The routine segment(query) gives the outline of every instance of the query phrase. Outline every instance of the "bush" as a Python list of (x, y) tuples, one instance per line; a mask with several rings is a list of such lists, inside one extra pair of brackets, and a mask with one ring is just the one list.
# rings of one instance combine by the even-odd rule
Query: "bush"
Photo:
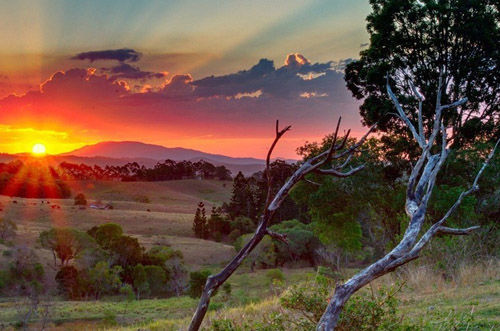
[(231, 290), (232, 292), (231, 284), (227, 282), (223, 284), (222, 288), (224, 292), (225, 295), (229, 297), (231, 294)]
[(234, 243), (241, 235), (241, 233), (238, 229), (234, 229), (236, 230), (231, 231), (228, 236), (230, 240), (230, 241)]
[(133, 287), (129, 284), (123, 284), (120, 289), (120, 294), (124, 297), (126, 301), (132, 301), (135, 299), (135, 295), (133, 289)]
[(318, 266), (317, 271), (317, 275), (330, 278), (336, 280), (338, 280), (342, 278), (342, 277), (343, 276), (338, 273), (333, 271), (331, 268), (322, 266)]
[(247, 217), (241, 216), (235, 218), (235, 220), (231, 222), (231, 228), (234, 230), (239, 230), (241, 234), (242, 233), (249, 233), (253, 232), (256, 228), (256, 226), (252, 219)]
[(199, 298), (201, 295), (207, 279), (209, 275), (210, 277), (211, 271), (209, 270), (203, 270), (199, 271), (191, 272), (190, 275), (188, 294), (190, 297), (195, 298)]
[[(399, 302), (394, 295), (400, 290), (400, 287), (394, 286), (390, 288), (381, 287), (377, 292), (372, 291), (370, 296), (365, 293), (358, 293), (352, 297), (346, 304), (339, 320), (336, 330), (392, 330), (405, 327), (401, 317), (398, 313), (398, 306)], [(330, 291), (335, 285), (334, 281), (318, 275), (315, 281), (293, 286), (286, 291), (280, 299), (281, 305), (285, 308), (298, 312), (306, 318), (298, 317), (299, 321), (295, 320), (293, 324), (298, 324), (302, 325), (304, 329), (314, 329), (321, 317), (328, 304)], [(298, 315), (291, 314), (288, 318), (297, 318)]]
[(277, 269), (271, 269), (266, 272), (266, 277), (272, 282), (276, 280), (279, 281), (284, 281), (285, 278), (283, 272), (279, 269), (275, 268)]
[(62, 266), (56, 275), (55, 279), (58, 285), (59, 292), (69, 299), (77, 299), (81, 297), (82, 291), (80, 279), (81, 279), (78, 270), (73, 266)]
[(150, 295), (159, 295), (163, 294), (166, 290), (166, 285), (167, 277), (165, 272), (160, 266), (154, 265), (148, 265), (144, 267), (144, 268), (149, 286)]
[(87, 201), (85, 195), (82, 193), (80, 193), (76, 195), (74, 199), (74, 205), (83, 205), (83, 206), (87, 205)]

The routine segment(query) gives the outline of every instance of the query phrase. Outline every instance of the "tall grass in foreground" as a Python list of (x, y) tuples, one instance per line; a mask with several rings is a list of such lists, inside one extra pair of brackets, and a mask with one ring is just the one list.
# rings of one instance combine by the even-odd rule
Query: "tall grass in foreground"
[[(500, 261), (495, 258), (471, 265), (465, 264), (458, 265), (452, 277), (445, 275), (430, 265), (416, 264), (408, 266), (398, 272), (384, 276), (363, 289), (346, 310), (344, 329), (371, 330), (492, 330), (500, 328), (500, 269)], [(285, 304), (283, 298), (290, 294), (291, 287), (281, 292), (278, 285), (276, 294), (257, 302), (238, 307), (227, 307), (211, 311), (203, 325), (204, 330), (313, 330), (315, 322), (314, 310), (322, 310), (322, 298), (317, 296), (313, 299), (301, 298), (310, 294), (300, 292), (294, 298), (299, 300), (294, 306)], [(189, 322), (189, 316), (184, 319), (164, 319), (131, 327), (113, 327), (112, 330), (184, 330)], [(404, 283), (400, 291), (395, 291), (393, 296), (395, 301), (388, 302), (384, 294), (387, 290)], [(317, 280), (313, 279), (296, 284), (295, 288), (315, 289), (310, 285)], [(324, 298), (324, 306), (332, 293), (327, 293)], [(387, 307), (381, 309), (377, 305)], [(372, 324), (370, 318), (375, 318)]]

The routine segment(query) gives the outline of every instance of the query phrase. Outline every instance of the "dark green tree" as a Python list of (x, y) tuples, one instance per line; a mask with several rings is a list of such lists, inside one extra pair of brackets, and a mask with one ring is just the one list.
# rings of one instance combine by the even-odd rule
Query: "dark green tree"
[(41, 232), (39, 238), (41, 244), (43, 248), (49, 249), (52, 251), (54, 258), (54, 264), (56, 264), (56, 256), (61, 262), (61, 266), (66, 265), (73, 259), (79, 256), (85, 249), (89, 249), (96, 246), (94, 240), (87, 233), (71, 228), (52, 228), (52, 229)]
[(442, 77), (442, 105), (466, 97), (470, 100), (464, 106), (446, 110), (443, 115), (445, 127), (451, 127), (452, 148), (465, 146), (475, 141), (500, 136), (499, 108), (500, 94), (499, 64), (500, 58), (500, 3), (496, 0), (411, 0), (407, 1), (393, 0), (371, 0), (372, 12), (367, 18), (367, 29), (370, 36), (370, 46), (360, 53), (360, 58), (347, 65), (345, 75), (347, 86), (356, 98), (364, 100), (360, 110), (364, 125), (371, 125), (377, 122), (379, 130), (391, 134), (381, 139), (396, 157), (401, 151), (411, 155), (417, 150), (402, 121), (398, 121), (395, 115), (396, 111), (386, 92), (386, 76), (399, 78), (389, 83), (410, 118), (416, 124), (418, 104), (409, 82), (418, 87), (425, 98), (423, 105), (423, 129), (428, 133), (433, 117), (440, 73)]
[(144, 266), (142, 264), (138, 264), (134, 266), (132, 272), (132, 276), (133, 286), (136, 293), (137, 299), (139, 299), (144, 295), (146, 295), (149, 291), (149, 285), (147, 277)]
[(82, 295), (83, 290), (80, 282), (80, 278), (78, 270), (72, 265), (67, 265), (60, 268), (55, 277), (58, 287), (59, 292), (69, 299), (79, 299)]
[(203, 270), (199, 271), (191, 272), (189, 282), (188, 295), (193, 298), (199, 298), (201, 295), (204, 286), (208, 277), (209, 275), (210, 277), (211, 271), (209, 270)]
[(124, 270), (128, 270), (129, 266), (134, 266), (142, 261), (144, 251), (144, 247), (142, 247), (136, 238), (129, 236), (123, 235), (118, 238), (112, 242), (110, 250), (113, 256), (113, 265), (120, 265)]
[(194, 219), (193, 220), (193, 226), (192, 228), (194, 233), (196, 237), (205, 239), (208, 238), (208, 228), (205, 208), (203, 202), (199, 202), (198, 206), (196, 210)]
[(229, 204), (225, 206), (225, 210), (233, 220), (239, 216), (244, 216), (255, 220), (258, 214), (258, 189), (257, 180), (252, 177), (246, 178), (240, 171), (233, 180), (233, 186), (231, 200)]
[(165, 271), (162, 267), (155, 265), (148, 265), (144, 267), (146, 275), (150, 293), (151, 296), (157, 295), (161, 295), (165, 293), (167, 289), (166, 287), (167, 283), (167, 276)]
[(99, 245), (104, 249), (108, 249), (112, 246), (113, 242), (117, 240), (122, 236), (123, 232), (121, 226), (115, 223), (106, 223), (101, 225), (92, 227), (87, 233), (94, 238)]

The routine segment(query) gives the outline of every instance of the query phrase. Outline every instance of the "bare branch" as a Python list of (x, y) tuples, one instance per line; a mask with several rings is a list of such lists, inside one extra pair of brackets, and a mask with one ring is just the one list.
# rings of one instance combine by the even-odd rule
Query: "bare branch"
[(322, 185), (318, 183), (313, 181), (306, 178), (304, 178), (304, 181), (316, 186), (320, 186)]
[(267, 154), (266, 159), (266, 173), (268, 189), (266, 200), (266, 207), (268, 206), (271, 200), (271, 196), (272, 180), (270, 172), (270, 161), (272, 153), (275, 147), (279, 140), (285, 133), (291, 129), (291, 126), (286, 126), (283, 130), (279, 130), (279, 120), (276, 120), (275, 134), (276, 134), (275, 138)]
[(437, 233), (438, 235), (442, 234), (457, 235), (468, 235), (474, 231), (480, 229), (480, 226), (474, 226), (467, 228), (462, 229), (440, 226), (438, 229)]
[(419, 136), (423, 137), (425, 143), (425, 135), (423, 127), (423, 123), (422, 106), (424, 99), (423, 95), (416, 88), (411, 80), (409, 80), (409, 83), (411, 88), (419, 103), (418, 116), (418, 124)]
[(273, 231), (269, 229), (266, 230), (267, 235), (268, 235), (274, 239), (275, 239), (284, 243), (288, 245), (288, 241), (287, 236), (286, 234), (281, 234)]
[(387, 91), (395, 106), (398, 112), (399, 116), (406, 124), (412, 133), (415, 139), (419, 145), (422, 149), (426, 146), (424, 137), (419, 135), (416, 130), (414, 126), (409, 119), (403, 109), (394, 93), (393, 93), (391, 88), (389, 84), (387, 82)]
[[(469, 189), (461, 193), (455, 202), (440, 220), (433, 224), (417, 241), (426, 217), (427, 205), (436, 181), (437, 175), (449, 154), (446, 128), (441, 121), (442, 110), (461, 105), (468, 100), (464, 98), (449, 105), (441, 106), (442, 82), (442, 76), (440, 76), (433, 127), (427, 142), (420, 127), (421, 120), (419, 115), (419, 135), (415, 130), (396, 98), (388, 86), (389, 95), (395, 104), (402, 120), (408, 125), (414, 137), (422, 148), (422, 154), (413, 168), (408, 183), (406, 206), (406, 211), (410, 218), (409, 224), (399, 244), (383, 257), (358, 273), (342, 285), (337, 285), (334, 295), (317, 326), (317, 330), (332, 330), (336, 327), (338, 319), (345, 303), (355, 292), (375, 279), (394, 270), (399, 267), (419, 257), (420, 252), (435, 235), (468, 235), (480, 227), (474, 226), (462, 229), (450, 228), (443, 225), (446, 221), (460, 205), (465, 197), (478, 189), (478, 182), (485, 169), (493, 157), (500, 142), (499, 139), (488, 155)], [(441, 135), (441, 151), (433, 155), (429, 153), (438, 135)], [(419, 100), (424, 99), (410, 81), (412, 89)], [(317, 170), (324, 172), (330, 170)]]
[(442, 104), (441, 109), (446, 110), (444, 109), (454, 108), (460, 106), (464, 104), (468, 101), (468, 98), (464, 98), (457, 101), (452, 103), (453, 104), (443, 105)]
[(335, 145), (336, 145), (337, 136), (341, 121), (341, 115), (338, 120), (338, 122), (336, 128), (331, 145), (327, 154), (326, 159), (329, 160), (330, 160), (333, 153), (336, 149)]
[[(271, 188), (272, 180), (270, 172), (270, 161), (273, 150), (279, 140), (290, 128), (290, 125), (279, 131), (279, 121), (276, 122), (276, 136), (267, 154), (266, 161), (266, 171), (268, 187), (268, 194), (266, 200), (266, 205), (258, 226), (255, 232), (249, 241), (227, 265), (218, 274), (208, 277), (198, 305), (190, 324), (189, 329), (191, 331), (199, 329), (207, 311), (211, 296), (218, 287), (219, 287), (228, 279), (266, 235), (286, 243), (287, 242), (286, 235), (277, 233), (272, 231), (267, 228), (268, 224), (275, 212), (281, 205), (288, 195), (291, 189), (308, 174), (313, 172), (321, 166), (328, 162), (333, 158), (336, 159), (347, 155), (349, 160), (352, 153), (365, 141), (367, 136), (376, 127), (372, 127), (356, 144), (338, 154), (334, 154), (335, 151), (344, 148), (349, 132), (346, 135), (340, 145), (335, 145), (340, 124), (340, 118), (339, 120), (334, 135), (333, 143), (329, 149), (317, 156), (305, 161), (285, 183), (273, 197)], [(346, 173), (339, 173), (341, 177), (346, 177), (353, 174), (362, 169), (363, 165)]]
[(333, 169), (316, 169), (315, 172), (325, 175), (331, 175), (337, 177), (348, 177), (362, 170), (366, 166), (362, 165), (348, 171), (344, 173), (336, 170), (332, 168)]

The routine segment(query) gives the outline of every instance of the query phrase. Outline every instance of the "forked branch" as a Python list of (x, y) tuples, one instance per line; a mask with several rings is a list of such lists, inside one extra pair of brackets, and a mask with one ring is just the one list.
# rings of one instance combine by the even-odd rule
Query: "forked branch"
[[(375, 279), (394, 270), (399, 267), (419, 257), (420, 252), (435, 235), (467, 235), (478, 229), (479, 225), (463, 229), (457, 229), (444, 226), (445, 222), (457, 209), (465, 197), (478, 189), (478, 182), (485, 169), (493, 157), (500, 140), (494, 146), (476, 176), (470, 188), (462, 193), (441, 219), (436, 222), (419, 237), (424, 223), (429, 200), (436, 182), (437, 175), (448, 156), (446, 129), (442, 121), (442, 112), (447, 109), (460, 106), (467, 102), (467, 97), (447, 105), (441, 105), (442, 83), (442, 78), (440, 77), (436, 101), (434, 120), (431, 131), (427, 138), (423, 129), (422, 116), (422, 102), (424, 98), (410, 81), (410, 86), (419, 101), (418, 116), (418, 133), (387, 83), (387, 91), (397, 110), (399, 116), (407, 126), (421, 148), (422, 152), (409, 177), (406, 199), (406, 212), (410, 221), (402, 239), (397, 246), (386, 255), (354, 276), (345, 283), (337, 286), (334, 294), (318, 325), (316, 330), (334, 330), (344, 305), (355, 292)], [(431, 155), (431, 149), (434, 145), (441, 150)], [(435, 141), (438, 135), (442, 137), (440, 145), (436, 146)]]
[[(265, 207), (257, 228), (255, 232), (249, 241), (238, 253), (218, 274), (209, 276), (203, 290), (200, 300), (189, 327), (191, 331), (198, 330), (200, 327), (208, 308), (211, 296), (236, 270), (266, 235), (286, 243), (287, 239), (285, 235), (274, 232), (268, 229), (268, 225), (274, 214), (289, 194), (292, 188), (308, 174), (314, 172), (326, 175), (332, 175), (338, 177), (345, 177), (350, 176), (364, 168), (360, 166), (345, 172), (341, 171), (350, 161), (354, 152), (364, 143), (368, 136), (375, 128), (375, 126), (371, 127), (367, 133), (356, 143), (345, 149), (350, 131), (342, 138), (341, 142), (337, 144), (338, 134), (341, 122), (341, 118), (339, 118), (333, 137), (333, 141), (328, 150), (316, 156), (305, 161), (285, 183), (275, 195), (272, 194), (272, 180), (270, 168), (270, 162), (272, 153), (275, 147), (281, 138), (292, 127), (288, 126), (280, 130), (278, 120), (276, 123), (275, 138), (267, 154), (266, 161), (266, 176), (268, 185), (268, 189)], [(325, 165), (329, 165), (332, 160), (342, 159), (346, 158), (342, 164), (326, 169), (321, 168)]]

